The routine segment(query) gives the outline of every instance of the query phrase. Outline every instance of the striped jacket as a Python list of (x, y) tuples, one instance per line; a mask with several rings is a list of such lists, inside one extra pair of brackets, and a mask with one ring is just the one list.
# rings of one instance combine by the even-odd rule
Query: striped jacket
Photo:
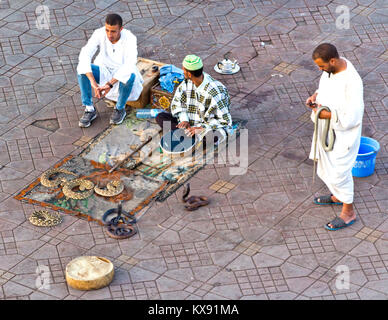
[(184, 80), (178, 87), (173, 98), (171, 105), (171, 112), (173, 116), (178, 118), (179, 122), (188, 121), (192, 127), (202, 127), (206, 129), (220, 130), (221, 134), (224, 129), (228, 135), (232, 129), (232, 120), (230, 112), (230, 99), (229, 94), (225, 86), (221, 83), (204, 72), (204, 79), (200, 86), (196, 87), (191, 80)]

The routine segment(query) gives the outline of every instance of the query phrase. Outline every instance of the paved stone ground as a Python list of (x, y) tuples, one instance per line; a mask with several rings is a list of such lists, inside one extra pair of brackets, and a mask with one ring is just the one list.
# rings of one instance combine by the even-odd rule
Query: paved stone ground
[[(221, 1), (171, 0), (54, 0), (41, 2), (28, 0), (0, 0), (0, 262), (0, 299), (388, 299), (388, 104), (387, 87), (388, 65), (388, 8), (386, 0), (227, 0)], [(249, 168), (244, 176), (231, 176), (229, 170), (232, 165), (210, 164), (191, 179), (193, 194), (204, 193), (209, 195), (212, 204), (191, 213), (184, 211), (179, 200), (181, 190), (162, 203), (154, 203), (139, 223), (140, 233), (128, 240), (117, 241), (107, 237), (99, 225), (65, 214), (63, 224), (50, 229), (32, 226), (26, 219), (38, 207), (14, 200), (13, 196), (46, 170), (69, 154), (78, 154), (86, 143), (108, 125), (110, 112), (103, 104), (97, 105), (101, 116), (87, 129), (78, 129), (78, 119), (82, 112), (75, 71), (79, 52), (94, 29), (102, 26), (105, 15), (111, 12), (121, 13), (129, 29), (137, 36), (140, 56), (178, 65), (187, 53), (196, 53), (204, 59), (205, 70), (226, 84), (232, 96), (232, 114), (249, 120)], [(317, 87), (320, 73), (311, 60), (312, 49), (321, 42), (332, 42), (355, 66), (363, 78), (365, 91), (365, 110), (363, 134), (377, 139), (381, 145), (374, 175), (355, 179), (355, 206), (359, 219), (353, 226), (338, 232), (327, 232), (322, 226), (341, 211), (338, 207), (318, 207), (312, 204), (313, 195), (327, 191), (319, 180), (312, 186), (312, 162), (307, 159), (313, 127), (303, 102)], [(116, 276), (110, 286), (97, 291), (83, 292), (67, 287), (63, 270), (70, 260), (81, 255), (100, 255), (111, 259), (116, 267)], [(228, 51), (241, 65), (241, 72), (231, 76), (217, 75), (212, 68)], [(350, 269), (350, 288), (336, 288), (337, 268), (342, 264)], [(336, 28), (336, 21), (341, 20), (340, 4), (348, 7), (351, 18), (348, 29)], [(230, 182), (230, 190), (224, 193), (209, 189), (218, 180)], [(46, 21), (37, 7), (42, 4), (49, 8), (49, 29), (44, 29)], [(49, 288), (36, 288), (47, 275)], [(39, 275), (38, 266), (45, 272)]]

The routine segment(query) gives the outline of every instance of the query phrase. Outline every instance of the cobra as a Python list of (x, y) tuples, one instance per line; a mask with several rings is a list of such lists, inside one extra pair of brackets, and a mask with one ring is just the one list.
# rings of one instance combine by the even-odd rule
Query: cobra
[(186, 203), (185, 208), (186, 210), (191, 211), (195, 210), (202, 206), (208, 205), (209, 201), (207, 197), (203, 196), (192, 196), (188, 197), (188, 196), (190, 192), (190, 185), (188, 182), (187, 184), (184, 188), (182, 197), (182, 201)]
[(124, 189), (124, 185), (121, 180), (112, 180), (114, 181), (110, 181), (104, 189), (100, 188), (97, 186), (94, 187), (94, 191), (98, 194), (102, 196), (108, 197), (112, 197), (117, 195), (121, 193)]
[[(82, 179), (76, 179), (65, 182), (63, 186), (62, 191), (67, 198), (75, 199), (78, 200), (85, 199), (89, 197), (93, 194), (94, 190), (94, 183), (88, 180)], [(76, 187), (78, 186), (81, 192), (78, 192), (71, 190)]]
[(41, 175), (40, 180), (41, 184), (46, 187), (53, 188), (57, 187), (61, 184), (65, 183), (68, 180), (64, 179), (66, 178), (60, 177), (54, 179), (50, 179), (52, 175), (59, 173), (61, 173), (76, 176), (78, 175), (65, 169), (59, 168), (55, 168), (53, 169), (48, 170)]

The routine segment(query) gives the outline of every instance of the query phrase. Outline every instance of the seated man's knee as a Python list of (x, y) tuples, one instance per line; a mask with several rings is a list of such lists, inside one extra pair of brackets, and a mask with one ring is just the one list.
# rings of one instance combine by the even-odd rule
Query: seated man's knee
[(99, 84), (100, 80), (100, 70), (98, 65), (91, 64), (91, 68), (92, 70), (93, 76), (98, 84)]
[(126, 83), (120, 82), (120, 85), (126, 87), (124, 88), (132, 87), (133, 85), (134, 79), (135, 81), (135, 74), (132, 73), (129, 79)]
[[(170, 120), (168, 116), (167, 117), (167, 113), (163, 112), (162, 112), (158, 114), (155, 119), (156, 122), (162, 129), (164, 125), (164, 122), (172, 123), (171, 122), (171, 118)], [(166, 123), (167, 127), (169, 125)]]
[(161, 127), (162, 127), (163, 122), (163, 118), (162, 114), (164, 113), (160, 113), (156, 116), (155, 120), (157, 124)]

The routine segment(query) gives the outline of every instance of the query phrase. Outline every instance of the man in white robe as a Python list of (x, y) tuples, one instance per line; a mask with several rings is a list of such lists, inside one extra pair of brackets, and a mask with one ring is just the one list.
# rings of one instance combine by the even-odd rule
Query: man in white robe
[[(111, 100), (117, 101), (110, 120), (110, 124), (121, 124), (126, 115), (125, 106), (127, 101), (136, 101), (139, 97), (143, 88), (143, 79), (136, 66), (137, 60), (137, 39), (130, 31), (122, 27), (122, 18), (116, 14), (109, 14), (106, 18), (104, 27), (95, 30), (85, 46), (81, 50), (79, 57), (79, 63), (77, 67), (78, 81), (80, 86), (82, 103), (85, 108), (85, 112), (79, 122), (79, 127), (89, 127), (92, 121), (96, 118), (97, 114), (92, 101), (92, 87), (97, 98), (105, 97)], [(99, 53), (92, 65), (92, 59), (99, 47)]]
[[(320, 69), (324, 71), (320, 79), (318, 90), (305, 101), (312, 110), (311, 118), (314, 122), (316, 110), (323, 105), (329, 107), (330, 112), (325, 110), (320, 113), (319, 119), (330, 119), (331, 125), (335, 133), (335, 140), (333, 150), (326, 152), (319, 141), (323, 130), (323, 125), (320, 120), (318, 124), (316, 154), (317, 162), (317, 174), (324, 182), (330, 191), (331, 195), (314, 198), (314, 203), (323, 205), (334, 204), (342, 205), (341, 215), (325, 225), (327, 230), (337, 230), (350, 225), (357, 219), (353, 207), (354, 186), (352, 174), (352, 169), (358, 153), (360, 144), (364, 107), (363, 96), (363, 85), (362, 80), (350, 61), (338, 55), (337, 49), (331, 44), (325, 43), (318, 46), (314, 51), (312, 56), (315, 63)], [(310, 159), (314, 159), (314, 140), (310, 154)]]

